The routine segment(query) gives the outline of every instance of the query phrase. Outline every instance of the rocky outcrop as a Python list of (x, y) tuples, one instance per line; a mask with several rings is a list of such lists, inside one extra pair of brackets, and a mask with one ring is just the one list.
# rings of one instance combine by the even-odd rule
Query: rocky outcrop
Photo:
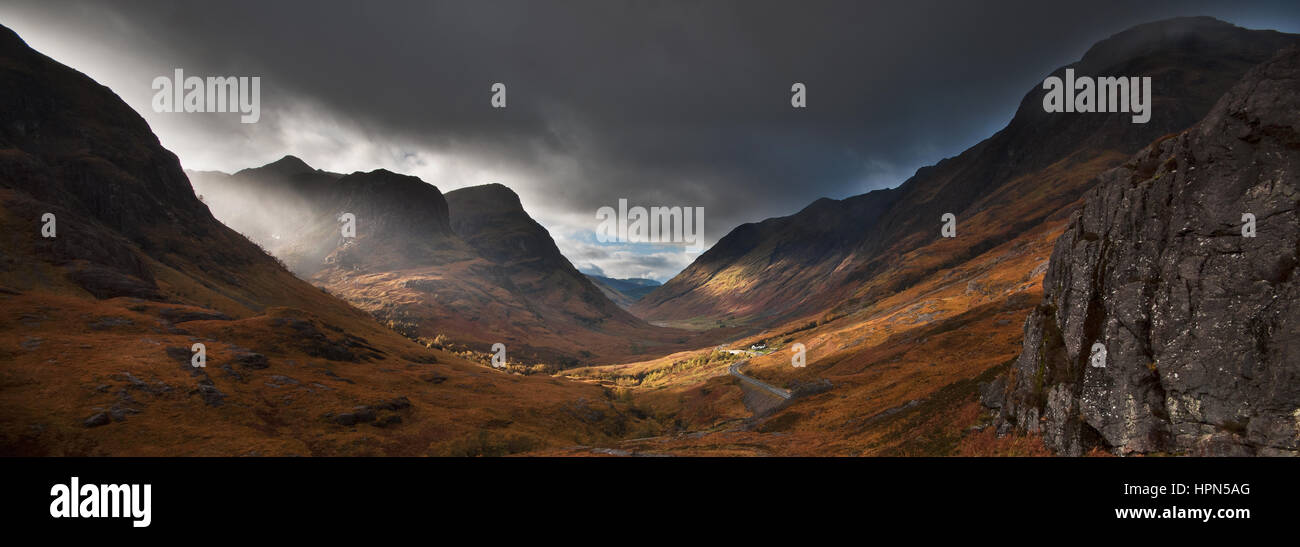
[[(1124, 165), (1103, 174), (1056, 244), (1044, 282), (1045, 299), (1026, 321), (1023, 350), (1000, 397), (985, 397), (987, 406), (998, 408), (1003, 432), (1012, 427), (1038, 434), (1057, 454), (1080, 455), (1099, 448), (1116, 454), (1247, 455), (1296, 455), (1300, 449), (1300, 287), (1295, 276), (1300, 255), (1300, 51), (1292, 46), (1250, 72), (1222, 97), (1202, 121), (1186, 131), (1155, 142)], [(1255, 237), (1243, 236), (1244, 214), (1254, 215)]]

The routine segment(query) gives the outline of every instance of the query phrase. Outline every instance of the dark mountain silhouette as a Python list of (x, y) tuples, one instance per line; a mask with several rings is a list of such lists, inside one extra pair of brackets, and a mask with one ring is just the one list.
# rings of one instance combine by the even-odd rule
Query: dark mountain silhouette
[[(652, 320), (737, 316), (761, 326), (836, 308), (843, 314), (909, 287), (934, 272), (957, 265), (1042, 223), (1076, 201), (1089, 186), (1093, 176), (1111, 167), (1160, 136), (1183, 130), (1203, 117), (1218, 98), (1250, 68), (1297, 39), (1294, 35), (1243, 29), (1208, 17), (1173, 19), (1134, 27), (1094, 45), (1080, 61), (1053, 72), (1061, 76), (1068, 67), (1083, 75), (1140, 75), (1153, 77), (1153, 116), (1148, 124), (1133, 124), (1130, 114), (1049, 114), (1042, 109), (1043, 89), (1030, 90), (1006, 128), (955, 157), (924, 168), (897, 188), (872, 192), (842, 200), (820, 199), (794, 215), (739, 226), (681, 273), (631, 307), (638, 316)], [(959, 239), (945, 241), (940, 236), (940, 217), (946, 213), (957, 215)]]

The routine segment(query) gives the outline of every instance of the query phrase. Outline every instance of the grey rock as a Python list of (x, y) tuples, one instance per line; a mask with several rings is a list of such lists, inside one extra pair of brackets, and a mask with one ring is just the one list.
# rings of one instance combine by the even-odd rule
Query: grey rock
[(163, 298), (158, 292), (158, 288), (152, 279), (144, 279), (96, 264), (85, 264), (67, 272), (66, 277), (99, 299), (103, 299), (124, 296), (136, 297), (153, 300), (159, 300)]
[(209, 310), (187, 310), (179, 308), (168, 308), (160, 311), (160, 317), (172, 323), (179, 323), (191, 321), (214, 320), (228, 321), (233, 319), (222, 313)]
[(826, 392), (833, 388), (833, 384), (829, 379), (821, 378), (821, 379), (810, 381), (795, 381), (791, 382), (790, 387), (792, 397), (803, 397)]
[(385, 410), (399, 410), (409, 408), (411, 404), (408, 398), (404, 396), (379, 403), (372, 407)]
[(127, 415), (134, 414), (139, 414), (139, 411), (133, 408), (124, 407), (119, 404), (114, 404), (109, 411), (109, 415), (113, 421), (121, 422), (126, 420)]
[(403, 421), (400, 415), (392, 414), (379, 419), (372, 424), (373, 426), (381, 428), (399, 424)]
[(374, 421), (377, 417), (374, 409), (368, 406), (359, 406), (354, 409), (353, 415), (355, 416), (357, 422), (365, 423)]
[(983, 406), (994, 409), (1000, 409), (1006, 388), (1006, 376), (999, 376), (993, 380), (979, 385), (978, 390), (980, 396), (980, 400)]
[(99, 412), (84, 420), (84, 425), (89, 428), (106, 425), (111, 422), (108, 414), (104, 412)]
[(354, 381), (350, 380), (351, 379), (342, 378), (332, 371), (326, 370), (324, 374), (329, 377), (342, 382), (350, 384), (354, 384)]
[(185, 347), (169, 346), (164, 349), (168, 357), (178, 362), (182, 370), (190, 372), (192, 376), (202, 376), (207, 374), (202, 367), (195, 367), (192, 360), (194, 354), (191, 349)]
[(245, 377), (241, 374), (236, 371), (231, 365), (227, 363), (220, 366), (220, 368), (226, 376), (231, 378), (237, 381), (242, 382), (246, 381)]
[(134, 323), (130, 319), (118, 317), (103, 317), (87, 324), (87, 327), (96, 331), (106, 330), (117, 327), (124, 326), (129, 326)]
[(218, 407), (223, 405), (226, 395), (215, 387), (209, 379), (203, 379), (197, 386), (194, 392), (198, 393), (208, 406)]
[[(1122, 455), (1160, 453), (1215, 456), (1297, 454), (1300, 449), (1300, 285), (1295, 276), (1300, 259), (1300, 125), (1300, 49), (1292, 47), (1254, 69), (1221, 98), (1204, 120), (1179, 135), (1157, 141), (1119, 168), (1103, 173), (1056, 243), (1044, 281), (1044, 302), (1028, 317), (1021, 354), (1010, 377), (1013, 386), (1002, 404), (984, 403), (1001, 411), (999, 419), (1027, 431), (1038, 429), (1049, 448), (1061, 454), (1079, 455), (1098, 448)], [(1242, 214), (1249, 212), (1257, 218), (1256, 238), (1242, 237)], [(1093, 366), (1090, 359), (1095, 342), (1106, 347), (1104, 367)]]
[(263, 354), (251, 352), (240, 352), (231, 357), (231, 362), (242, 367), (250, 369), (264, 369), (269, 367), (268, 359)]

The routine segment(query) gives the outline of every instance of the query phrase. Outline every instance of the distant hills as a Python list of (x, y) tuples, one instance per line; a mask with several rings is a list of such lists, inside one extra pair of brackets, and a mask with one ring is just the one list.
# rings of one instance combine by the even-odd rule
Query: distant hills
[(650, 279), (638, 278), (618, 279), (592, 274), (585, 274), (609, 299), (621, 307), (626, 309), (661, 285), (660, 282)]

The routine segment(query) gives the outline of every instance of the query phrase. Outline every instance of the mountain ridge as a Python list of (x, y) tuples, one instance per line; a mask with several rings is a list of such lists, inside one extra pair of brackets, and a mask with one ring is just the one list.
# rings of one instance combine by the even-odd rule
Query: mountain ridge
[(628, 309), (632, 304), (661, 284), (655, 280), (640, 278), (617, 279), (594, 274), (586, 273), (584, 275), (589, 279), (613, 302), (624, 309)]
[[(0, 454), (7, 456), (195, 456), (498, 455), (581, 442), (606, 442), (628, 431), (656, 432), (655, 426), (606, 400), (600, 387), (571, 382), (507, 374), (446, 351), (423, 347), (379, 324), (371, 316), (297, 278), (258, 246), (218, 221), (192, 189), (175, 155), (163, 148), (146, 121), (109, 89), (30, 48), (10, 28), (0, 30), (0, 175), (0, 315), (0, 399)], [(53, 233), (42, 234), (44, 213), (54, 213)]]
[[(516, 194), (504, 185), (492, 184), (462, 188), (445, 193), (418, 178), (379, 170), (338, 176), (314, 169), (291, 155), (264, 166), (242, 170), (235, 175), (193, 173), (193, 184), (232, 226), (260, 236), (252, 236), (299, 275), (341, 296), (411, 338), (462, 350), (486, 352), (496, 342), (507, 344), (512, 359), (551, 368), (645, 355), (653, 347), (676, 347), (699, 335), (650, 325), (615, 304), (562, 255), (548, 231), (528, 215)], [(351, 239), (340, 237), (338, 217), (347, 211), (355, 215), (357, 235)]]
[[(1133, 125), (1125, 114), (1047, 114), (1041, 107), (1041, 88), (1027, 92), (1010, 124), (960, 154), (921, 169), (897, 187), (838, 200), (818, 199), (796, 214), (737, 227), (682, 272), (633, 306), (633, 313), (650, 320), (682, 320), (694, 317), (750, 316), (759, 326), (837, 309), (848, 311), (911, 285), (943, 264), (957, 263), (1044, 220), (1082, 195), (1088, 177), (1112, 166), (1157, 137), (1182, 130), (1199, 120), (1222, 93), (1246, 71), (1298, 37), (1270, 31), (1247, 30), (1206, 17), (1173, 19), (1137, 26), (1097, 43), (1078, 61), (1052, 71), (1059, 76), (1068, 68), (1095, 74), (1156, 73), (1152, 121)], [(979, 240), (960, 249), (939, 237), (940, 215), (951, 212), (957, 214), (960, 235)], [(1036, 203), (1010, 208), (1008, 191), (1034, 195)], [(1050, 190), (1030, 178), (1058, 178)], [(799, 237), (797, 231), (812, 233), (816, 237)], [(1085, 169), (1078, 177), (1067, 171)]]

